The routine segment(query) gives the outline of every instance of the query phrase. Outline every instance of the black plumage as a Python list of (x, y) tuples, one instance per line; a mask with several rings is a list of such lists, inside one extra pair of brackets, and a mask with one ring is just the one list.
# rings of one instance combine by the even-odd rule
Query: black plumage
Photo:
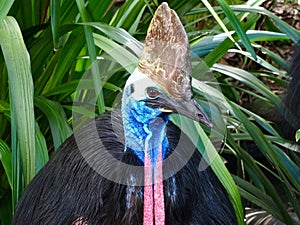
[[(109, 151), (115, 158), (132, 165), (142, 165), (141, 161), (128, 149), (124, 154), (124, 146), (122, 142), (124, 138), (121, 115), (114, 113), (113, 121), (110, 114), (104, 114), (96, 119), (96, 123), (98, 134), (91, 132), (91, 123), (79, 129), (77, 135), (83, 138), (79, 139), (86, 148), (79, 151), (74, 135), (68, 138), (49, 162), (37, 175), (23, 193), (16, 210), (13, 225), (34, 225), (49, 224), (62, 225), (75, 224), (75, 221), (86, 220), (88, 224), (119, 225), (129, 225), (142, 224), (143, 206), (143, 186), (135, 186), (132, 195), (132, 203), (129, 209), (126, 205), (126, 193), (128, 186), (109, 181), (97, 173), (86, 161), (80, 151), (84, 151), (96, 162), (101, 160), (99, 146), (106, 147), (105, 151)], [(164, 187), (166, 211), (166, 224), (174, 225), (193, 224), (237, 224), (234, 211), (225, 190), (209, 166), (203, 172), (198, 169), (201, 156), (196, 149), (194, 154), (184, 167), (172, 177), (164, 181)], [(179, 138), (180, 130), (170, 122), (167, 128), (167, 135), (171, 149), (175, 148)], [(185, 136), (186, 149), (181, 149), (176, 156), (179, 162), (187, 151), (194, 146)], [(166, 173), (172, 173), (171, 166), (163, 171)], [(115, 167), (115, 173), (122, 173)], [(98, 144), (101, 139), (103, 145)]]
[(285, 110), (285, 119), (282, 124), (284, 137), (294, 141), (295, 139), (295, 134), (298, 129), (300, 129), (300, 74), (300, 42), (297, 47), (296, 46), (295, 51), (293, 59), (289, 73), (291, 80), (288, 87), (284, 97), (283, 101), (286, 107)]

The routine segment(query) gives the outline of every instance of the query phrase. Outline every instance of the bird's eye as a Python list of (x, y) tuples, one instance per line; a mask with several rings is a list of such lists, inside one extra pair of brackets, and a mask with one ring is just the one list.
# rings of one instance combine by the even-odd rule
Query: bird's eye
[(150, 99), (154, 99), (158, 97), (159, 93), (159, 91), (157, 89), (153, 88), (147, 88), (146, 93), (148, 98)]

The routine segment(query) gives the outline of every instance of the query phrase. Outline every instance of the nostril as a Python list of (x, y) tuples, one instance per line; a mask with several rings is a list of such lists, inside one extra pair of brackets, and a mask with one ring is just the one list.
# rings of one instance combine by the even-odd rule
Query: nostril
[(197, 116), (201, 118), (205, 117), (202, 115), (204, 114), (197, 113)]

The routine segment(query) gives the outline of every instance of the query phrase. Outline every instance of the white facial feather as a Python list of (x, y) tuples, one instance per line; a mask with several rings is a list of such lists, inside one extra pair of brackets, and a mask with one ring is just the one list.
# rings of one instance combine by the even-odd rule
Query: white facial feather
[(138, 101), (146, 98), (146, 93), (147, 87), (157, 87), (157, 85), (148, 77), (143, 73), (142, 72), (141, 73), (137, 67), (132, 74), (131, 74), (126, 83), (125, 88), (127, 88), (131, 86), (133, 84), (134, 91), (135, 92), (131, 93), (131, 97)]

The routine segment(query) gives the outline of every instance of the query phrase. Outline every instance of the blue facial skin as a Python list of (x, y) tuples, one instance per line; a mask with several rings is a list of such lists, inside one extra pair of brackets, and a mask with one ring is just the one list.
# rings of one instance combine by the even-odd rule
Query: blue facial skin
[(147, 144), (150, 151), (150, 156), (153, 164), (157, 161), (158, 148), (162, 146), (162, 156), (164, 160), (169, 148), (169, 144), (166, 135), (165, 129), (169, 119), (169, 115), (163, 113), (157, 108), (152, 108), (147, 106), (144, 100), (138, 101), (127, 95), (126, 97), (123, 97), (123, 104), (122, 109), (123, 121), (125, 137), (126, 142), (125, 149), (131, 148), (139, 159), (144, 163), (145, 148), (146, 150)]

